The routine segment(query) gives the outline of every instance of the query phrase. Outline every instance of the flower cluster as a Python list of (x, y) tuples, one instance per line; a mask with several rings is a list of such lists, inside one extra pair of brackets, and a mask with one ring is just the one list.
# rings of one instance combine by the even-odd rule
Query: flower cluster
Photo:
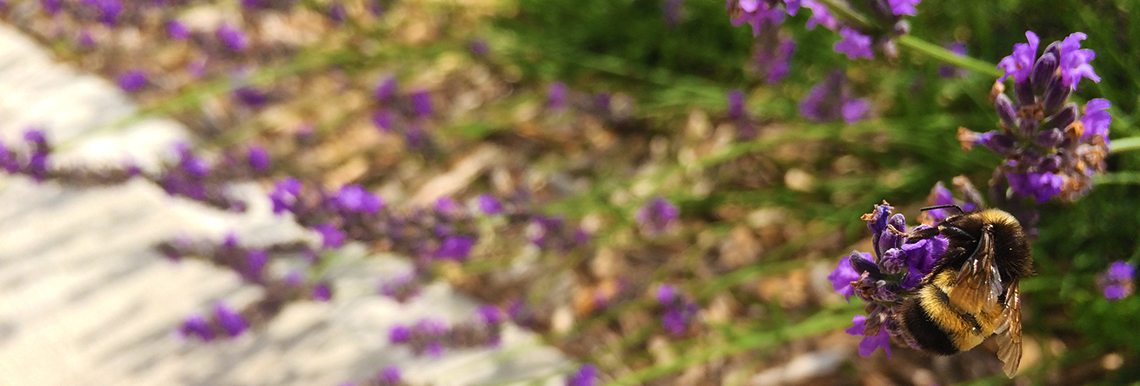
[(640, 227), (642, 232), (648, 235), (658, 235), (668, 230), (670, 226), (675, 224), (679, 215), (679, 210), (677, 206), (662, 197), (655, 197), (651, 199), (636, 213), (635, 218)]
[[(748, 22), (752, 27), (754, 37), (767, 27), (781, 25), (786, 15), (796, 15), (801, 7), (811, 10), (812, 14), (806, 25), (809, 30), (821, 25), (840, 34), (841, 40), (834, 45), (835, 51), (847, 55), (849, 59), (864, 58), (874, 58), (876, 47), (889, 58), (897, 58), (897, 49), (893, 38), (909, 33), (910, 25), (903, 17), (916, 15), (915, 7), (921, 0), (855, 0), (831, 2), (818, 0), (726, 0), (726, 7), (731, 17), (732, 24), (736, 27)], [(841, 7), (846, 14), (854, 10), (866, 10), (862, 20), (836, 17), (836, 12), (828, 6)]]
[(665, 284), (658, 287), (656, 294), (656, 299), (664, 308), (665, 313), (661, 318), (663, 327), (675, 336), (680, 336), (684, 334), (688, 327), (696, 318), (698, 311), (697, 304), (682, 293), (672, 285)]
[[(885, 202), (876, 206), (874, 211), (863, 216), (871, 231), (874, 254), (856, 251), (841, 259), (838, 267), (828, 275), (834, 289), (848, 299), (854, 295), (867, 304), (867, 315), (858, 315), (853, 319), (854, 326), (846, 331), (851, 334), (865, 336), (860, 344), (860, 355), (869, 356), (880, 346), (890, 355), (889, 337), (895, 336), (905, 341), (909, 339), (899, 329), (894, 317), (903, 300), (913, 292), (920, 282), (931, 270), (948, 248), (948, 240), (940, 235), (927, 239), (914, 239), (906, 237), (906, 222), (903, 214), (892, 214), (893, 208)], [(913, 230), (920, 231), (930, 226), (920, 225)]]
[(789, 73), (791, 66), (791, 58), (796, 46), (795, 42), (789, 37), (782, 33), (780, 29), (773, 26), (762, 28), (759, 34), (755, 37), (752, 48), (752, 61), (749, 70), (755, 75), (763, 78), (767, 83), (774, 84), (783, 80)]
[[(1078, 32), (1047, 46), (1041, 55), (1037, 57), (1039, 38), (1031, 31), (1026, 33), (1028, 43), (1015, 44), (1014, 53), (998, 63), (1005, 74), (994, 86), (991, 95), (1000, 118), (999, 129), (985, 133), (976, 133), (964, 128), (959, 129), (959, 139), (966, 150), (976, 145), (983, 145), (1005, 159), (995, 172), (995, 185), (1008, 186), (1008, 194), (1015, 198), (1031, 198), (1041, 204), (1057, 196), (1064, 201), (1074, 201), (1091, 191), (1093, 175), (1105, 171), (1105, 159), (1109, 150), (1108, 130), (1112, 118), (1106, 110), (1111, 105), (1106, 99), (1092, 99), (1082, 108), (1068, 100), (1081, 79), (1088, 78), (1099, 83), (1099, 78), (1088, 63), (1096, 55), (1091, 49), (1081, 49), (1080, 43), (1087, 35)], [(1005, 95), (1002, 81), (1011, 76), (1014, 80), (1014, 100)]]
[(1097, 279), (1097, 285), (1101, 288), (1106, 299), (1113, 300), (1118, 300), (1127, 297), (1133, 293), (1134, 289), (1134, 285), (1133, 280), (1136, 275), (1136, 266), (1131, 263), (1123, 261), (1118, 261), (1111, 264), (1107, 270), (1099, 275)]
[(393, 326), (389, 331), (389, 341), (394, 344), (406, 345), (417, 355), (428, 354), (434, 356), (440, 355), (445, 348), (456, 349), (461, 348), (494, 347), (500, 345), (502, 324), (505, 319), (503, 313), (498, 307), (490, 306), (483, 306), (478, 309), (474, 320), (450, 326), (441, 320), (428, 318), (419, 321), (411, 326), (399, 325)]
[[(926, 200), (926, 206), (934, 206), (955, 205), (965, 212), (970, 212), (976, 210), (985, 206), (981, 194), (965, 176), (957, 176), (952, 181), (955, 188), (961, 195), (962, 199), (955, 198), (954, 192), (946, 188), (942, 182), (938, 182), (932, 189)], [(931, 224), (935, 224), (940, 222), (946, 218), (957, 213), (954, 209), (934, 209), (923, 212), (919, 219), (921, 223)]]
[(229, 186), (230, 182), (248, 180), (266, 176), (271, 172), (271, 159), (267, 151), (257, 146), (225, 151), (212, 162), (195, 153), (186, 144), (177, 144), (175, 151), (177, 159), (166, 163), (158, 173), (144, 173), (138, 166), (128, 162), (118, 166), (57, 165), (52, 162), (53, 147), (42, 129), (30, 129), (24, 133), (25, 147), (10, 147), (0, 142), (0, 166), (9, 173), (27, 175), (39, 182), (51, 181), (68, 186), (105, 186), (121, 184), (137, 176), (148, 180), (162, 187), (169, 195), (189, 198), (217, 208), (234, 211), (244, 211), (246, 203), (231, 196)]
[[(332, 297), (332, 290), (328, 283), (322, 280), (308, 282), (299, 271), (291, 271), (282, 277), (273, 277), (269, 268), (271, 261), (287, 256), (310, 256), (314, 252), (302, 243), (285, 243), (272, 245), (264, 248), (249, 248), (240, 244), (236, 236), (230, 234), (221, 245), (214, 245), (206, 241), (193, 241), (178, 239), (161, 243), (155, 247), (160, 253), (177, 262), (185, 258), (197, 258), (234, 271), (247, 283), (265, 288), (263, 297), (245, 308), (238, 314), (220, 306), (216, 307), (213, 318), (208, 320), (200, 316), (191, 316), (185, 320), (180, 330), (184, 336), (197, 338), (203, 341), (209, 341), (219, 335), (211, 334), (221, 328), (230, 336), (237, 336), (248, 328), (263, 325), (277, 315), (287, 303), (304, 300), (327, 301)], [(307, 262), (311, 264), (316, 261), (310, 258)]]
[(250, 324), (247, 318), (222, 303), (217, 303), (209, 316), (193, 315), (184, 320), (178, 331), (183, 338), (191, 338), (206, 342), (219, 338), (231, 338), (239, 336), (249, 329)]
[(411, 147), (425, 151), (432, 149), (432, 144), (425, 131), (431, 120), (435, 110), (431, 94), (424, 90), (418, 90), (407, 93), (400, 93), (398, 81), (391, 75), (381, 80), (374, 90), (373, 95), (376, 106), (372, 113), (372, 122), (381, 130), (385, 132), (394, 132), (403, 135), (406, 142)]
[(850, 124), (857, 122), (866, 118), (870, 109), (870, 103), (868, 99), (853, 99), (851, 88), (844, 73), (837, 70), (828, 74), (825, 79), (811, 89), (799, 102), (799, 110), (802, 116), (816, 122), (824, 123), (837, 121), (841, 119)]

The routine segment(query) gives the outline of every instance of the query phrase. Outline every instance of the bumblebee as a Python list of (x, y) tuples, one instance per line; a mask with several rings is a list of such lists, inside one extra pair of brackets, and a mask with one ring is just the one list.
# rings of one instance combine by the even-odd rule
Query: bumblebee
[(1019, 280), (1033, 275), (1032, 258), (1026, 235), (1017, 219), (1006, 211), (989, 209), (966, 213), (953, 204), (922, 209), (958, 208), (959, 214), (948, 217), (933, 227), (901, 235), (921, 239), (942, 235), (949, 240), (947, 251), (901, 306), (895, 317), (905, 339), (925, 352), (940, 355), (950, 355), (971, 349), (996, 333), (999, 347), (998, 356), (1004, 362), (1003, 370), (1011, 379), (1018, 369), (1022, 352), (1022, 335)]

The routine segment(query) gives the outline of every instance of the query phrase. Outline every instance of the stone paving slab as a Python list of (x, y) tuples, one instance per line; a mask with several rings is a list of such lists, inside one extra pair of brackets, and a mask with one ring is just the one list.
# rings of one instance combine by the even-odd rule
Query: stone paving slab
[[(567, 359), (554, 349), (542, 346), (533, 335), (510, 324), (504, 331), (503, 348), (449, 352), (437, 358), (413, 356), (409, 350), (388, 345), (387, 329), (395, 323), (410, 323), (428, 315), (456, 322), (470, 318), (477, 304), (443, 284), (428, 286), (420, 297), (405, 306), (373, 294), (376, 279), (403, 269), (403, 262), (391, 257), (356, 259), (337, 269), (336, 298), (328, 303), (308, 302), (290, 305), (266, 330), (223, 343), (205, 344), (182, 341), (173, 331), (186, 314), (207, 311), (216, 300), (241, 305), (257, 297), (256, 288), (243, 287), (237, 275), (196, 261), (173, 264), (149, 249), (156, 242), (179, 234), (219, 238), (233, 231), (252, 244), (312, 236), (283, 218), (273, 216), (263, 191), (253, 184), (235, 187), (252, 205), (245, 214), (223, 213), (199, 204), (166, 196), (158, 187), (139, 181), (112, 188), (77, 190), (0, 175), (0, 385), (332, 385), (368, 377), (385, 365), (400, 365), (408, 381), (441, 385), (511, 384), (548, 374), (539, 384), (560, 385), (559, 371), (569, 366)], [(131, 115), (137, 108), (111, 83), (52, 62), (45, 51), (10, 27), (0, 24), (0, 138), (14, 142), (29, 125), (43, 126), (53, 141), (70, 141), (62, 162), (90, 162), (132, 159), (152, 168), (176, 141), (189, 137), (183, 127), (168, 119), (146, 119), (115, 131), (95, 132), (91, 130)], [(348, 248), (345, 255), (364, 255), (364, 250)]]

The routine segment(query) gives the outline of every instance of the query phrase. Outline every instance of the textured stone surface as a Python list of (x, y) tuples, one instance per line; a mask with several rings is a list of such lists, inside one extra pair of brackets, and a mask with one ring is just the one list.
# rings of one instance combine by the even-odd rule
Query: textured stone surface
[[(259, 186), (236, 187), (252, 201), (250, 210), (243, 214), (224, 213), (190, 202), (166, 196), (159, 188), (139, 181), (112, 188), (73, 190), (50, 184), (38, 185), (25, 178), (2, 176), (0, 180), (0, 385), (333, 385), (366, 378), (388, 364), (400, 365), (408, 381), (441, 385), (501, 384), (547, 376), (543, 384), (560, 384), (558, 373), (569, 365), (558, 351), (540, 345), (532, 335), (511, 325), (505, 330), (503, 349), (451, 352), (437, 358), (413, 356), (408, 350), (387, 345), (387, 330), (393, 323), (409, 323), (429, 315), (456, 322), (470, 318), (477, 304), (440, 283), (429, 287), (414, 301), (404, 306), (373, 294), (377, 278), (402, 269), (400, 260), (388, 257), (362, 258), (364, 251), (347, 248), (345, 262), (335, 269), (337, 298), (327, 303), (310, 302), (291, 305), (263, 331), (218, 344), (185, 343), (173, 331), (186, 314), (206, 311), (217, 300), (240, 306), (258, 296), (255, 288), (243, 287), (235, 274), (198, 262), (171, 263), (149, 250), (159, 240), (181, 234), (219, 238), (230, 231), (253, 243), (312, 236), (280, 217), (274, 217)], [(43, 126), (52, 140), (65, 142), (63, 162), (99, 162), (130, 158), (152, 167), (186, 132), (175, 121), (148, 118), (107, 130), (136, 111), (129, 99), (108, 82), (53, 63), (39, 47), (10, 28), (0, 24), (0, 138), (16, 141), (27, 126)]]

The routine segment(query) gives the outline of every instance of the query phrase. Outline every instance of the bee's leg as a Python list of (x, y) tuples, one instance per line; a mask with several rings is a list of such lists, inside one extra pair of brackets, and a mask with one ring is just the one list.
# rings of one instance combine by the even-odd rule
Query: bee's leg
[[(899, 236), (902, 236), (911, 239), (919, 240), (933, 238), (939, 234), (939, 228), (935, 227), (926, 228), (908, 233), (905, 233), (898, 230), (892, 225), (888, 224), (888, 229), (893, 233)], [(963, 233), (965, 232), (957, 228), (954, 228)]]

